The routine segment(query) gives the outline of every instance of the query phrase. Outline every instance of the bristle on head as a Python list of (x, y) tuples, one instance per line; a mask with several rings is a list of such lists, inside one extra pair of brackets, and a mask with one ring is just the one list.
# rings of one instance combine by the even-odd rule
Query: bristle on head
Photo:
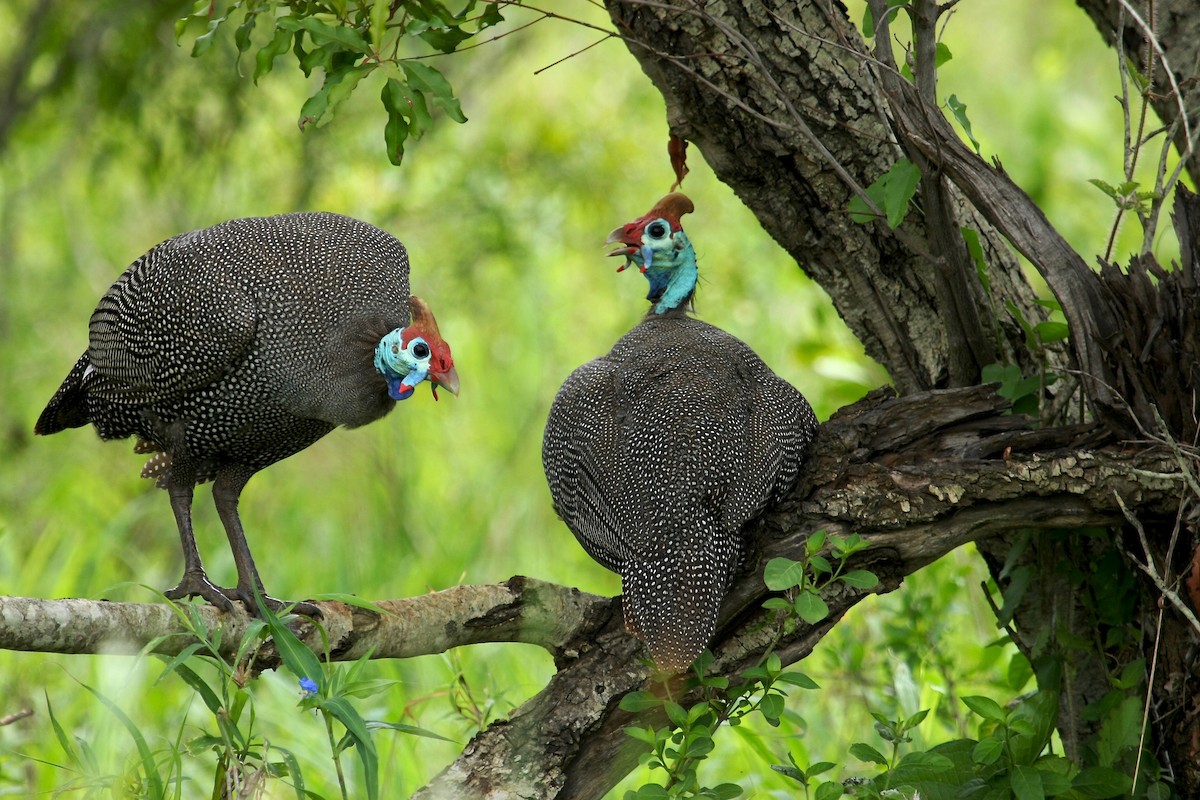
[(681, 229), (681, 217), (685, 214), (694, 212), (695, 208), (694, 203), (684, 194), (680, 192), (673, 192), (663, 197), (642, 219), (654, 219), (661, 218), (666, 220), (672, 225), (672, 230), (676, 231)]
[(649, 212), (630, 222), (613, 230), (606, 239), (606, 244), (619, 243), (624, 246), (609, 253), (610, 256), (629, 256), (634, 252), (628, 248), (636, 248), (642, 246), (641, 238), (645, 227), (656, 219), (663, 219), (670, 225), (672, 232), (682, 231), (681, 219), (683, 215), (694, 211), (694, 204), (687, 196), (679, 192), (673, 192), (661, 198)]
[(411, 317), (410, 324), (418, 328), (428, 336), (434, 337), (440, 340), (441, 338), (436, 320), (429, 307), (419, 296), (412, 295), (407, 299)]

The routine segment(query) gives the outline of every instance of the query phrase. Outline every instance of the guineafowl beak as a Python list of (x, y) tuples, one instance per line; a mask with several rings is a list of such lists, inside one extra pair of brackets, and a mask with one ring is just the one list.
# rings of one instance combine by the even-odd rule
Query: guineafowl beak
[(430, 371), (429, 378), (432, 384), (435, 400), (437, 396), (436, 392), (438, 388), (442, 388), (449, 392), (455, 396), (459, 396), (459, 377), (455, 367), (452, 365), (444, 372), (437, 373)]
[[(611, 257), (620, 256), (625, 256), (625, 263), (617, 269), (618, 272), (623, 271), (634, 263), (633, 256), (639, 252), (641, 231), (636, 221), (614, 229), (607, 237), (605, 244), (620, 243), (621, 246), (614, 249), (607, 255)], [(640, 269), (644, 272), (645, 268), (639, 265)]]

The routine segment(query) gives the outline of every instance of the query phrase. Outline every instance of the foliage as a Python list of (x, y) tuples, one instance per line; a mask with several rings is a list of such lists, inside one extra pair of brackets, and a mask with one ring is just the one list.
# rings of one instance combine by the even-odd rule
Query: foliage
[[(527, 573), (611, 595), (618, 581), (591, 562), (553, 518), (536, 455), (549, 398), (571, 368), (605, 349), (638, 318), (641, 288), (614, 280), (598, 247), (606, 231), (668, 186), (661, 102), (616, 41), (532, 78), (531, 73), (591, 43), (571, 26), (525, 30), (517, 48), (479, 48), (461, 61), (428, 59), (460, 92), (472, 125), (420, 127), (420, 142), (396, 97), (410, 159), (396, 172), (378, 152), (379, 107), (358, 88), (402, 77), (434, 120), (442, 110), (401, 64), (424, 53), (397, 53), (399, 76), (363, 55), (350, 62), (366, 73), (329, 87), (320, 125), (278, 125), (326, 85), (325, 69), (274, 69), (297, 52), (341, 66), (356, 52), (299, 25), (256, 88), (248, 82), (279, 29), (265, 4), (217, 4), (215, 16), (189, 17), (182, 41), (211, 34), (202, 59), (170, 46), (178, 6), (162, 4), (133, 13), (125, 3), (93, 2), (50, 16), (51, 37), (37, 38), (24, 16), (36, 3), (20, 0), (0, 8), (0, 56), (34, 43), (35, 79), (65, 69), (0, 148), (0, 437), (0, 577), (11, 594), (153, 599), (129, 578), (164, 587), (177, 578), (178, 550), (165, 497), (140, 479), (126, 444), (102, 443), (85, 430), (33, 441), (31, 423), (83, 346), (94, 301), (130, 260), (166, 236), (232, 217), (320, 207), (364, 217), (400, 235), (412, 253), (414, 286), (433, 301), (464, 377), (464, 396), (435, 406), (425, 400), (364, 431), (341, 432), (255, 478), (243, 499), (244, 519), (271, 587), (286, 597), (330, 591), (380, 598)], [(540, 689), (553, 667), (548, 657), (517, 646), (481, 646), (443, 657), (340, 667), (309, 677), (319, 692), (302, 698), (298, 672), (247, 677), (195, 652), (158, 672), (152, 659), (0, 653), (0, 715), (29, 707), (34, 715), (0, 728), (0, 790), (23, 797), (78, 788), (82, 796), (145, 795), (156, 773), (168, 797), (205, 793), (231, 772), (279, 795), (338, 796), (337, 752), (349, 792), (365, 777), (363, 751), (345, 723), (320, 703), (342, 697), (368, 725), (383, 795), (407, 795), (449, 761), (472, 731)], [(893, 721), (932, 709), (907, 735), (923, 750), (966, 735), (961, 695), (1002, 698), (1022, 690), (1030, 667), (1007, 643), (994, 641), (977, 558), (960, 552), (907, 579), (903, 592), (863, 601), (804, 664), (822, 691), (793, 694), (777, 719), (755, 711), (727, 730), (700, 770), (748, 790), (795, 791), (794, 775), (766, 770), (766, 763), (810, 764), (803, 776), (817, 786), (873, 726), (872, 711)], [(1120, 160), (1108, 59), (1068, 9), (1015, 2), (962, 5), (946, 41), (960, 55), (946, 72), (945, 87), (970, 103), (974, 136), (1029, 190), (1074, 244), (1093, 252), (1112, 201), (1082, 180), (1062, 180), (1061, 158), (1082, 175), (1103, 175)], [(822, 418), (886, 380), (828, 305), (697, 157), (685, 189), (695, 199), (705, 277), (699, 313), (747, 340), (774, 368), (803, 389)], [(1100, 751), (1126, 771), (1136, 720), (1133, 687), (1093, 711), (1114, 723)], [(233, 572), (203, 488), (197, 494), (197, 532), (214, 576)], [(355, 7), (305, 5), (322, 24), (345, 19), (369, 42)], [(1141, 234), (1122, 229), (1115, 251), (1137, 249)], [(513, 29), (544, 17), (504, 11)], [(456, 741), (381, 732), (416, 733), (417, 723)], [(636, 787), (666, 773), (658, 767), (628, 779)], [(983, 42), (972, 36), (982, 26), (997, 33)], [(245, 79), (229, 66), (240, 51)], [(251, 6), (263, 9), (243, 31)]]
[[(466, 0), (456, 12), (437, 0), (307, 3), (302, 4), (280, 0), (234, 0), (218, 16), (218, 2), (198, 0), (191, 15), (179, 21), (175, 34), (181, 38), (194, 27), (204, 26), (205, 31), (193, 40), (192, 56), (208, 53), (225, 23), (240, 12), (240, 22), (233, 36), (239, 58), (254, 51), (254, 81), (272, 71), (277, 58), (290, 53), (306, 78), (319, 69), (323, 75), (321, 87), (301, 106), (299, 128), (326, 125), (361, 82), (376, 73), (383, 78), (381, 99), (387, 114), (384, 136), (387, 154), (393, 166), (401, 164), (406, 140), (419, 138), (432, 126), (431, 103), (457, 123), (467, 121), (445, 75), (414, 52), (417, 43), (423, 43), (427, 51), (449, 54), (485, 29), (503, 22), (500, 3)], [(257, 43), (254, 39), (261, 19), (270, 37)]]

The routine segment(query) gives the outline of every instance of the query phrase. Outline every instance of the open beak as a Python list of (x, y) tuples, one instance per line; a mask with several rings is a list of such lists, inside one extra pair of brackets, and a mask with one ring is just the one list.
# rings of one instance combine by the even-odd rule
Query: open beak
[(452, 365), (447, 371), (439, 373), (430, 373), (429, 378), (431, 382), (435, 399), (437, 396), (437, 388), (442, 388), (456, 396), (459, 396), (459, 377), (455, 367)]
[[(605, 240), (605, 245), (617, 243), (621, 245), (608, 253), (609, 257), (621, 256), (625, 257), (625, 263), (617, 269), (618, 272), (623, 271), (633, 264), (632, 256), (638, 252), (640, 247), (640, 239), (634, 237), (630, 230), (633, 224), (629, 224), (615, 228)], [(642, 272), (646, 270), (641, 267)]]

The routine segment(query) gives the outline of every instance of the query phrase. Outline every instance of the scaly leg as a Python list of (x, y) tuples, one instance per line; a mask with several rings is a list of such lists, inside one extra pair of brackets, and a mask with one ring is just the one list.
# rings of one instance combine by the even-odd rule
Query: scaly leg
[(184, 572), (179, 584), (163, 593), (168, 599), (178, 600), (194, 596), (200, 597), (221, 610), (232, 613), (235, 609), (227, 591), (213, 584), (207, 577), (195, 542), (191, 513), (194, 485), (191, 474), (181, 476), (174, 466), (167, 480), (170, 501), (180, 536), (184, 558)]
[(241, 492), (254, 471), (244, 467), (233, 467), (220, 470), (213, 485), (213, 496), (218, 514), (225, 528), (236, 566), (238, 577), (237, 587), (229, 593), (230, 598), (242, 600), (253, 615), (260, 616), (256, 594), (263, 604), (273, 611), (278, 613), (290, 606), (294, 613), (320, 618), (321, 612), (315, 605), (305, 602), (290, 603), (273, 598), (266, 593), (246, 540), (238, 511), (238, 504)]

